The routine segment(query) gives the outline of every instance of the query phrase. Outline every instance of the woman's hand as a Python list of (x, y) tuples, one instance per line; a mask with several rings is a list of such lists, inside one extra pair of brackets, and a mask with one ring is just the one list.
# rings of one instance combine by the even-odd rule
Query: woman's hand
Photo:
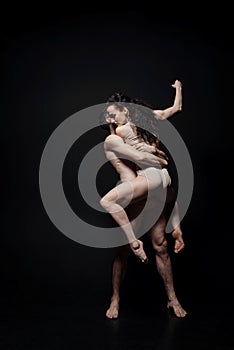
[(173, 85), (172, 83), (172, 87), (175, 88), (182, 88), (182, 83), (178, 80), (177, 79)]

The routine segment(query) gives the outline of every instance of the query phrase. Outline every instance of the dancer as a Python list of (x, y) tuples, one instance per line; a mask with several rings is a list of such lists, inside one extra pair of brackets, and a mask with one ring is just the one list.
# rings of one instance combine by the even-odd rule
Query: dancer
[[(131, 198), (133, 201), (144, 198), (149, 193), (161, 187), (165, 188), (172, 183), (168, 172), (166, 168), (161, 169), (157, 166), (150, 164), (151, 166), (147, 165), (144, 170), (137, 166), (135, 170), (138, 176), (127, 182), (120, 184), (110, 191), (101, 199), (100, 203), (119, 225), (122, 228), (135, 255), (139, 257), (143, 262), (147, 262), (147, 258), (143, 248), (142, 242), (136, 238), (134, 231), (124, 208)], [(130, 113), (128, 108), (121, 102), (114, 102), (110, 101), (108, 106), (106, 119), (110, 122), (114, 122), (118, 126), (115, 130), (116, 135), (120, 135), (127, 145), (145, 147), (145, 152), (149, 149), (152, 154), (152, 148), (155, 154), (160, 153), (157, 159), (163, 166), (167, 165), (167, 161), (162, 156), (163, 153), (157, 149), (158, 139), (146, 130), (138, 127), (134, 123), (130, 122)], [(105, 143), (105, 150), (108, 151), (109, 143), (111, 140), (111, 148), (116, 154), (121, 147), (120, 140), (113, 134), (106, 138)], [(141, 125), (148, 122), (153, 123), (152, 113), (150, 109), (147, 114), (146, 107), (144, 107), (143, 113), (140, 114), (141, 120)], [(139, 122), (139, 108), (132, 113), (131, 118)], [(168, 114), (161, 110), (161, 117), (176, 112), (171, 108), (167, 108)], [(181, 104), (181, 97), (179, 100), (177, 92), (175, 100)], [(179, 81), (176, 81), (173, 87), (180, 86)], [(158, 115), (160, 111), (155, 111), (154, 114)], [(133, 153), (129, 148), (129, 154)], [(136, 157), (133, 161), (137, 161)]]
[[(177, 317), (183, 317), (186, 315), (186, 311), (180, 305), (174, 291), (171, 265), (170, 258), (167, 251), (167, 244), (165, 236), (166, 219), (165, 210), (150, 231), (153, 247), (156, 253), (156, 265), (164, 283), (168, 298), (167, 308), (172, 308)], [(109, 318), (117, 318), (119, 310), (120, 290), (120, 285), (126, 272), (127, 264), (127, 258), (129, 255), (129, 246), (120, 247), (119, 251), (115, 258), (113, 265), (113, 275), (112, 279), (113, 289), (113, 293), (110, 306), (105, 315)], [(126, 146), (121, 149), (116, 146), (116, 137), (111, 140), (109, 136), (106, 152), (107, 158), (111, 159), (112, 164), (116, 169), (120, 176), (122, 182), (130, 180), (137, 176), (132, 167), (117, 156), (125, 157), (129, 156), (129, 150)], [(178, 83), (173, 86), (176, 88), (176, 98), (173, 106), (163, 111), (157, 111), (155, 115), (160, 115), (161, 118), (167, 118), (172, 115), (181, 110), (181, 84)], [(179, 224), (172, 233), (175, 240), (175, 247), (174, 251), (177, 253), (184, 248), (184, 244), (180, 227)], [(171, 186), (167, 189), (169, 194), (167, 198), (170, 206), (174, 204), (173, 190)], [(134, 150), (134, 159), (139, 161), (142, 160), (142, 153), (140, 154)], [(110, 124), (110, 132), (113, 136), (115, 132), (114, 124)], [(114, 149), (117, 151), (116, 160), (113, 160)]]

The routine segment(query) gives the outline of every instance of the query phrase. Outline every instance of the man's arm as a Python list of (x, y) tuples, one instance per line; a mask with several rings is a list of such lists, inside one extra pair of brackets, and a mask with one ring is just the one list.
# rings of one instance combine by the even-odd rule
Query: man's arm
[(125, 143), (124, 142), (122, 138), (117, 135), (110, 135), (105, 139), (104, 146), (105, 151), (110, 151), (114, 152), (117, 156), (131, 161), (136, 164), (140, 166), (140, 167), (145, 165), (150, 166), (167, 166), (167, 161), (152, 154), (147, 152), (142, 152), (137, 150), (133, 147)]
[(144, 141), (133, 146), (136, 150), (143, 152), (148, 152), (158, 156), (161, 158), (162, 157), (167, 160), (168, 159), (167, 155), (156, 146), (156, 144), (150, 145), (146, 144)]
[(170, 117), (176, 113), (180, 111), (182, 111), (182, 85), (180, 81), (178, 80), (177, 79), (173, 85), (172, 83), (172, 87), (176, 89), (176, 92), (173, 106), (165, 109), (166, 110), (154, 110), (153, 112), (155, 116), (156, 119), (162, 119), (160, 120), (166, 119)]

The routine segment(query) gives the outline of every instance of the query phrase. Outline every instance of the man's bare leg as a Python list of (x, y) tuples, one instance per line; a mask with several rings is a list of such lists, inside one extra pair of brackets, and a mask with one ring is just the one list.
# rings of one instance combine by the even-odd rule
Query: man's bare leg
[(127, 267), (128, 257), (131, 251), (129, 245), (121, 247), (120, 247), (118, 252), (115, 258), (113, 263), (112, 274), (112, 283), (113, 293), (111, 299), (110, 305), (107, 311), (106, 312), (106, 316), (111, 319), (115, 319), (118, 318), (119, 313), (120, 291), (120, 287), (126, 273)]
[[(119, 247), (118, 251), (114, 259), (112, 271), (112, 295), (110, 305), (106, 313), (106, 317), (111, 318), (109, 319), (114, 319), (118, 318), (119, 314), (120, 296), (120, 288), (125, 276), (127, 269), (128, 258), (131, 253), (130, 244), (125, 246)], [(139, 201), (131, 205), (126, 210), (132, 226), (133, 230), (135, 230), (139, 227), (140, 223), (138, 216), (144, 207), (145, 201)]]
[(167, 307), (172, 309), (177, 317), (185, 317), (187, 313), (182, 307), (179, 302), (175, 293), (173, 280), (173, 276), (171, 262), (170, 257), (168, 253), (167, 246), (167, 242), (165, 236), (166, 220), (164, 214), (162, 214), (158, 221), (151, 230), (151, 234), (152, 244), (154, 249), (156, 253), (156, 263), (157, 269), (159, 273), (162, 278), (165, 288), (168, 300)]
[[(176, 253), (180, 252), (185, 246), (183, 238), (182, 231), (180, 223), (180, 218), (178, 205), (173, 187), (169, 186), (167, 189), (167, 196), (166, 209), (169, 214), (168, 215), (169, 219), (168, 220), (173, 229), (172, 232), (172, 236), (175, 240), (174, 251)], [(167, 225), (169, 225), (168, 223), (167, 221)]]

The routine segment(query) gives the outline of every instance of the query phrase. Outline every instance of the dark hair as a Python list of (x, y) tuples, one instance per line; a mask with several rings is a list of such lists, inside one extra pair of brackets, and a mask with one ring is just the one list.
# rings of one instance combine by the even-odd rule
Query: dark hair
[(128, 103), (133, 102), (131, 98), (127, 95), (121, 92), (116, 92), (114, 93), (107, 99), (107, 103), (112, 102), (126, 102)]
[[(107, 100), (106, 104), (103, 110), (99, 116), (99, 123), (102, 129), (110, 131), (109, 130), (109, 124), (106, 123), (107, 111), (108, 106), (113, 105), (115, 105), (118, 109), (118, 110), (122, 111), (124, 107), (123, 103), (126, 102), (131, 102), (131, 98), (126, 95), (122, 93), (115, 92), (115, 93), (110, 96)], [(116, 124), (112, 124), (115, 129), (117, 126)]]
[[(158, 129), (157, 121), (153, 113), (153, 109), (150, 105), (143, 101), (138, 99), (132, 99), (127, 95), (121, 92), (116, 92), (110, 96), (107, 100), (107, 104), (106, 108), (111, 105), (115, 105), (121, 112), (125, 106), (129, 111), (132, 123), (136, 126), (137, 134), (146, 142), (151, 144), (155, 143), (158, 147), (159, 144)], [(151, 132), (147, 131), (151, 129)]]

